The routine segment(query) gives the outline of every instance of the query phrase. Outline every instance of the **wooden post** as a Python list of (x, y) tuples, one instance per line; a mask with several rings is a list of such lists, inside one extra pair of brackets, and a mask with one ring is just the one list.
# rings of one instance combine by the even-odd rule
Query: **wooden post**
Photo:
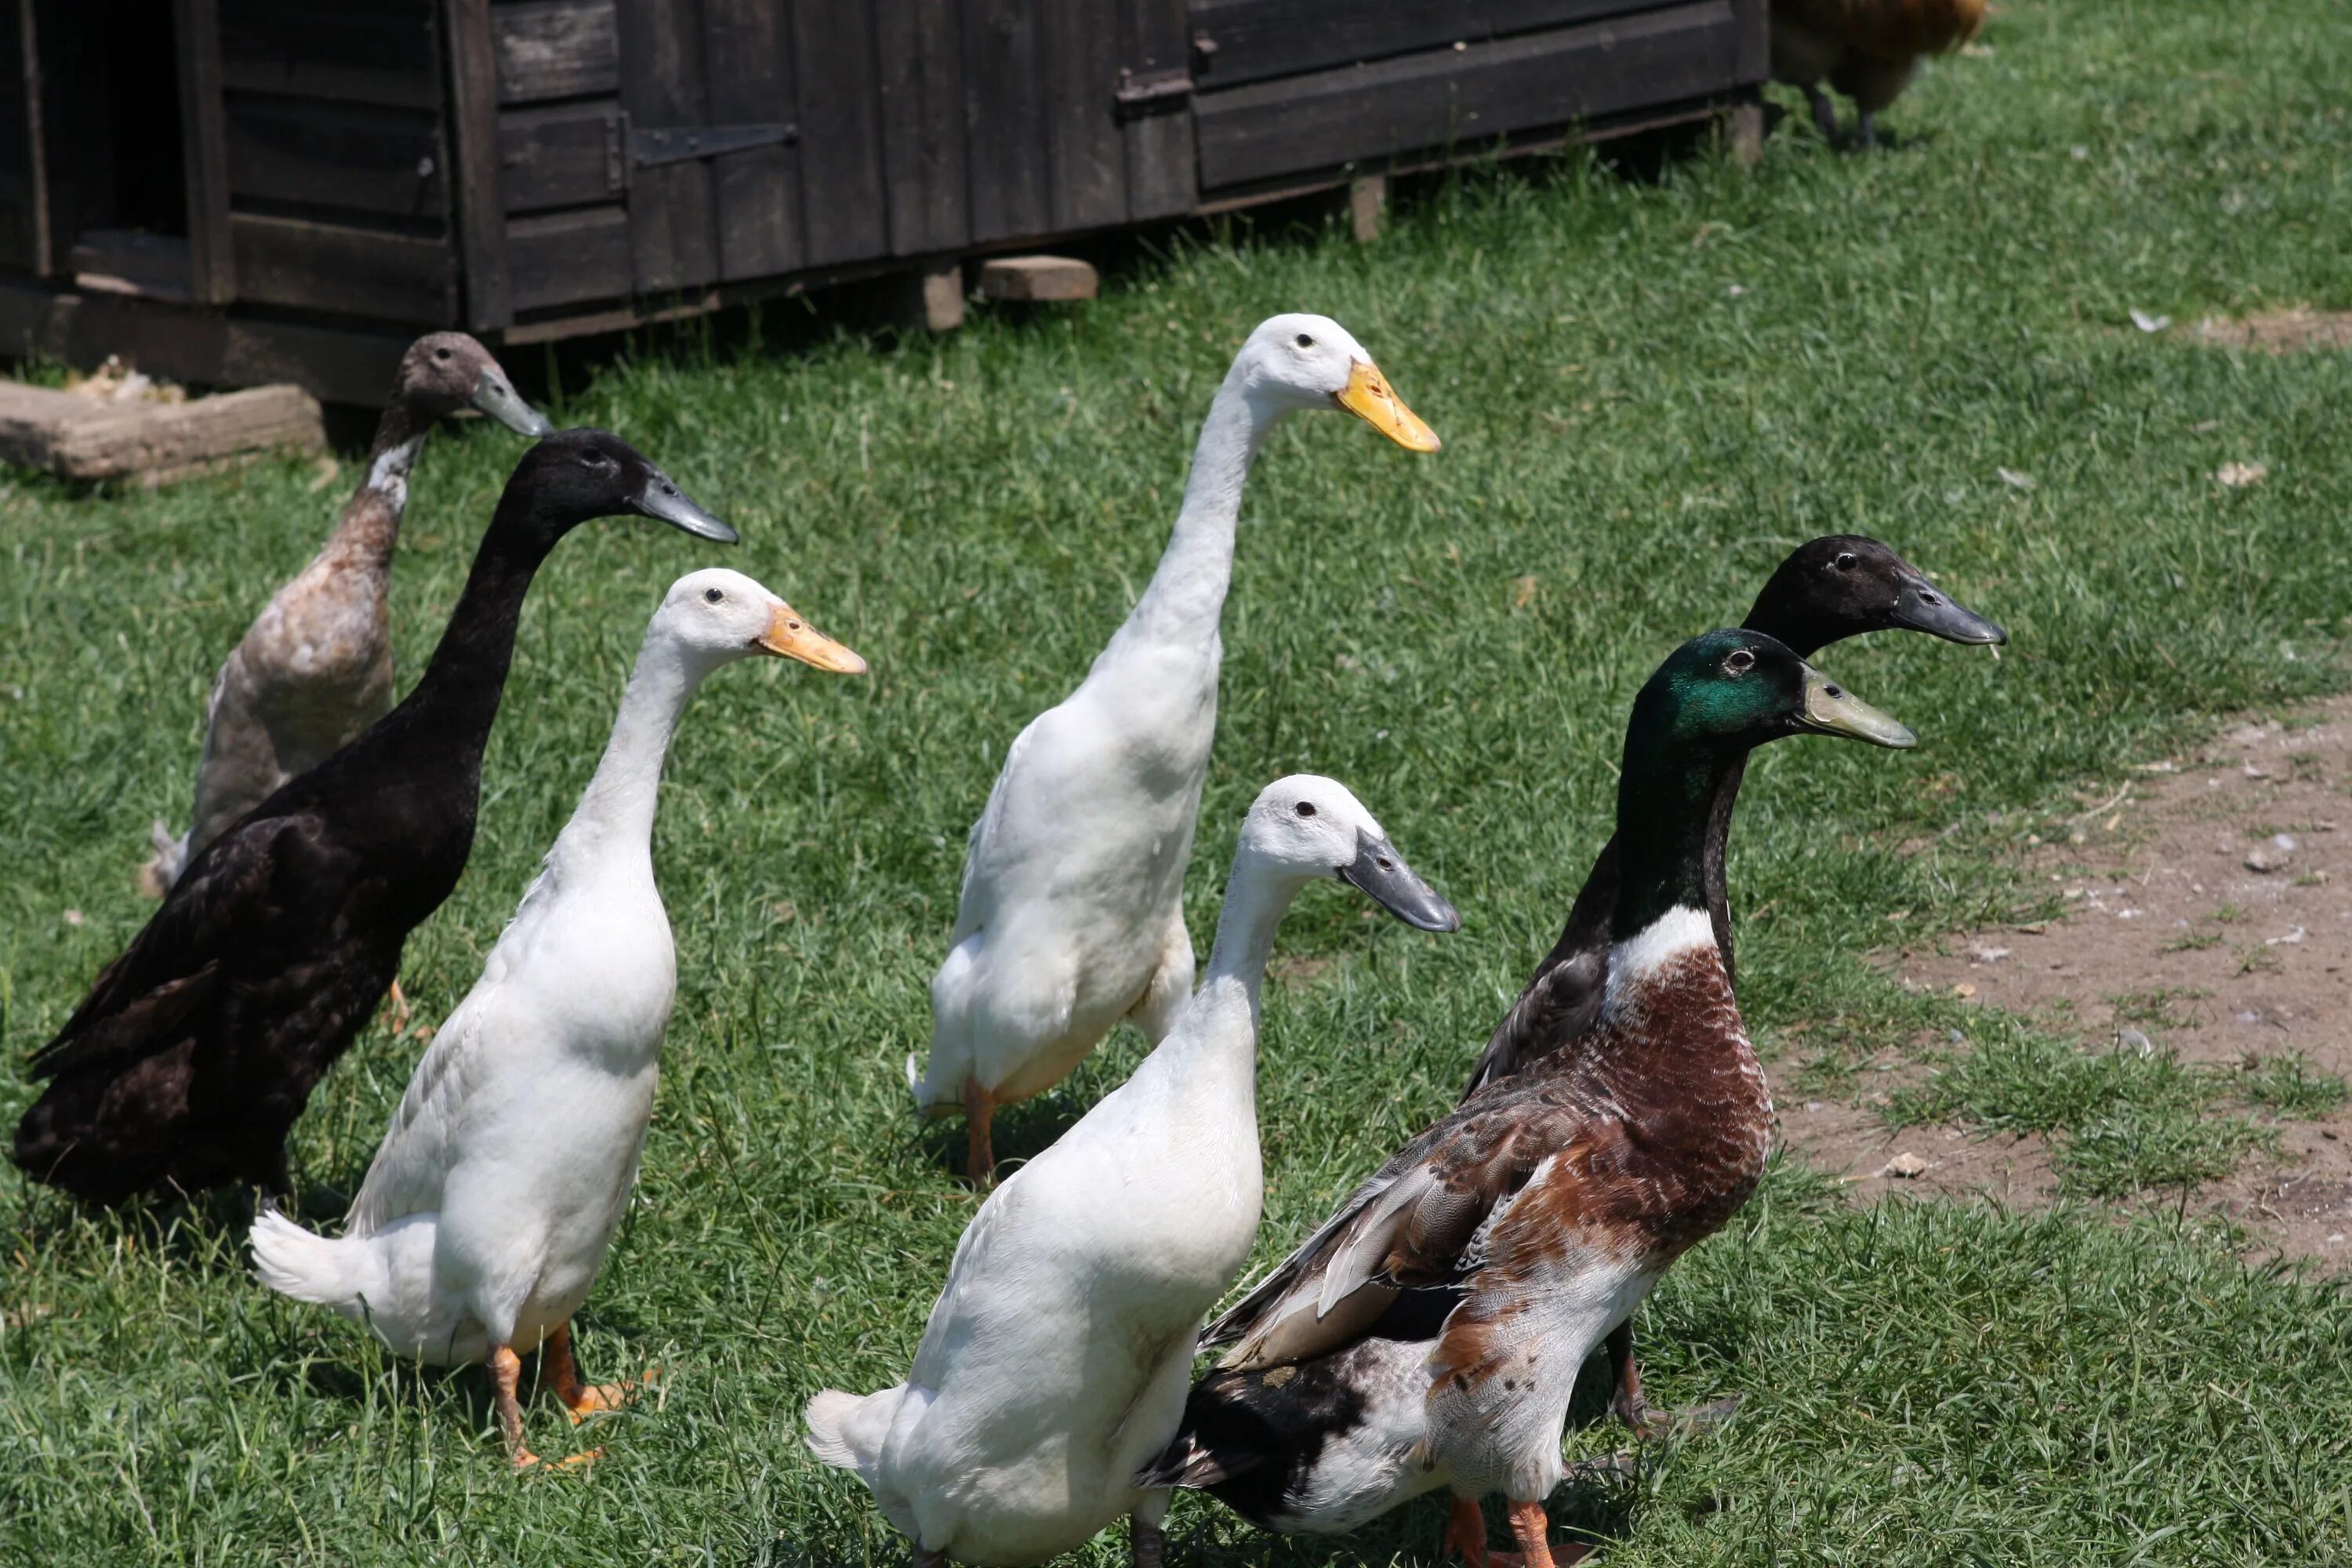
[(190, 271), (187, 286), (192, 299), (206, 304), (224, 304), (236, 298), (217, 0), (175, 0), (173, 10), (181, 101), (184, 176), (188, 224)]
[(899, 293), (894, 314), (904, 328), (942, 332), (959, 330), (965, 321), (966, 302), (961, 258), (930, 258), (896, 281)]
[(1355, 177), (1349, 183), (1349, 196), (1352, 235), (1357, 243), (1370, 243), (1377, 239), (1381, 232), (1388, 196), (1388, 181), (1385, 174)]
[(443, 13), (450, 99), (446, 150), (456, 188), (454, 208), (463, 265), (465, 323), (478, 331), (501, 330), (514, 321), (506, 224), (499, 187), (498, 90), (489, 0), (444, 0)]
[(1727, 111), (1726, 125), (1730, 153), (1737, 165), (1744, 169), (1755, 167), (1762, 158), (1764, 133), (1764, 108), (1759, 97), (1750, 89)]

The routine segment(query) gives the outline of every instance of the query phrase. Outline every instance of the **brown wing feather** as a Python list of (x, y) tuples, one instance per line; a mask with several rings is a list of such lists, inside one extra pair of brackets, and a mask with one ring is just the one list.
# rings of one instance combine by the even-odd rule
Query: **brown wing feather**
[(1296, 1254), (1213, 1327), (1208, 1343), (1235, 1343), (1221, 1365), (1244, 1370), (1307, 1359), (1348, 1343), (1401, 1288), (1437, 1286), (1461, 1280), (1481, 1265), (1480, 1236), (1493, 1215), (1520, 1189), (1549, 1153), (1582, 1135), (1595, 1110), (1568, 1082), (1548, 1076), (1507, 1079), (1479, 1094), (1408, 1144)]

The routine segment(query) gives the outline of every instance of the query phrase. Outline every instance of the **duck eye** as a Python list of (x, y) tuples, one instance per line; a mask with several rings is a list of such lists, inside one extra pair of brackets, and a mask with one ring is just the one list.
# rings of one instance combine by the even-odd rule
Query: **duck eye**
[(1313, 348), (1315, 341), (1311, 335), (1302, 332), (1296, 338), (1297, 345), (1301, 348)]
[(451, 350), (446, 345), (436, 349), (435, 357), (437, 361), (446, 362), (451, 358)]
[(1834, 564), (1839, 571), (1851, 571), (1858, 564), (1857, 558), (1853, 552), (1842, 552), (1836, 557)]
[(707, 603), (717, 604), (722, 602), (724, 595), (722, 591), (715, 586), (706, 589), (704, 596)]
[(1297, 816), (1305, 818), (1313, 818), (1317, 814), (1317, 809), (1311, 802), (1303, 800), (1297, 803), (1295, 809)]
[(1727, 673), (1736, 677), (1746, 673), (1755, 663), (1754, 654), (1745, 649), (1737, 649), (1725, 659), (1724, 668)]

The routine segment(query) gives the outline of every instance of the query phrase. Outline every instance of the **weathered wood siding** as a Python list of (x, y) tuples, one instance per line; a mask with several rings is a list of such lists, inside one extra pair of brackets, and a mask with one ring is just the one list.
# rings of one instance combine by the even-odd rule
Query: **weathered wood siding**
[(453, 324), (459, 319), (459, 268), (453, 227), (439, 6), (432, 0), (216, 0), (235, 297), (244, 302), (299, 308), (426, 327)]
[(1471, 155), (1506, 137), (1703, 100), (1764, 79), (1765, 0), (1466, 0), (1441, 6), (1412, 0), (1190, 0), (1197, 80), (1196, 118), (1201, 186), (1212, 192), (1456, 152)]
[[(1700, 113), (1767, 72), (1766, 0), (149, 0), (209, 48), (181, 52), (189, 222), (184, 286), (164, 278), (158, 300), (264, 307), (250, 319), (294, 332), (299, 312), (362, 338), (368, 364), (396, 334), (447, 324), (538, 338), (719, 303), (753, 287), (1042, 243), (1594, 126), (1602, 132)], [(0, 83), (40, 76), (38, 100), (0, 105), (0, 271), (66, 277), (83, 231), (122, 225), (91, 257), (127, 268), (152, 223), (123, 202), (107, 89), (108, 40), (84, 0), (0, 0)], [(206, 331), (205, 366), (247, 353), (200, 310), (175, 319)]]
[[(520, 314), (595, 300), (682, 292), (782, 275), (1103, 227), (1189, 211), (1195, 195), (1190, 121), (1181, 94), (1134, 112), (1117, 100), (1122, 80), (1185, 67), (1183, 0), (509, 0), (489, 7), (498, 77), (500, 202), (509, 219), (514, 310)], [(643, 133), (782, 125), (791, 133), (763, 144), (648, 165), (631, 152)]]

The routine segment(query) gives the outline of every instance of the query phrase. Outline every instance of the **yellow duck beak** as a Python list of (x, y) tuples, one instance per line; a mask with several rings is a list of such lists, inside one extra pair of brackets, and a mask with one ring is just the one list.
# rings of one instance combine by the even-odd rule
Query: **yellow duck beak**
[(768, 626), (755, 644), (770, 654), (793, 658), (825, 671), (850, 674), (866, 673), (866, 662), (851, 649), (817, 631), (787, 604), (780, 602), (773, 608)]
[(1377, 368), (1367, 361), (1355, 360), (1348, 386), (1334, 396), (1339, 406), (1358, 416), (1397, 444), (1412, 451), (1429, 452), (1438, 450), (1443, 443), (1431, 427), (1399, 400)]

